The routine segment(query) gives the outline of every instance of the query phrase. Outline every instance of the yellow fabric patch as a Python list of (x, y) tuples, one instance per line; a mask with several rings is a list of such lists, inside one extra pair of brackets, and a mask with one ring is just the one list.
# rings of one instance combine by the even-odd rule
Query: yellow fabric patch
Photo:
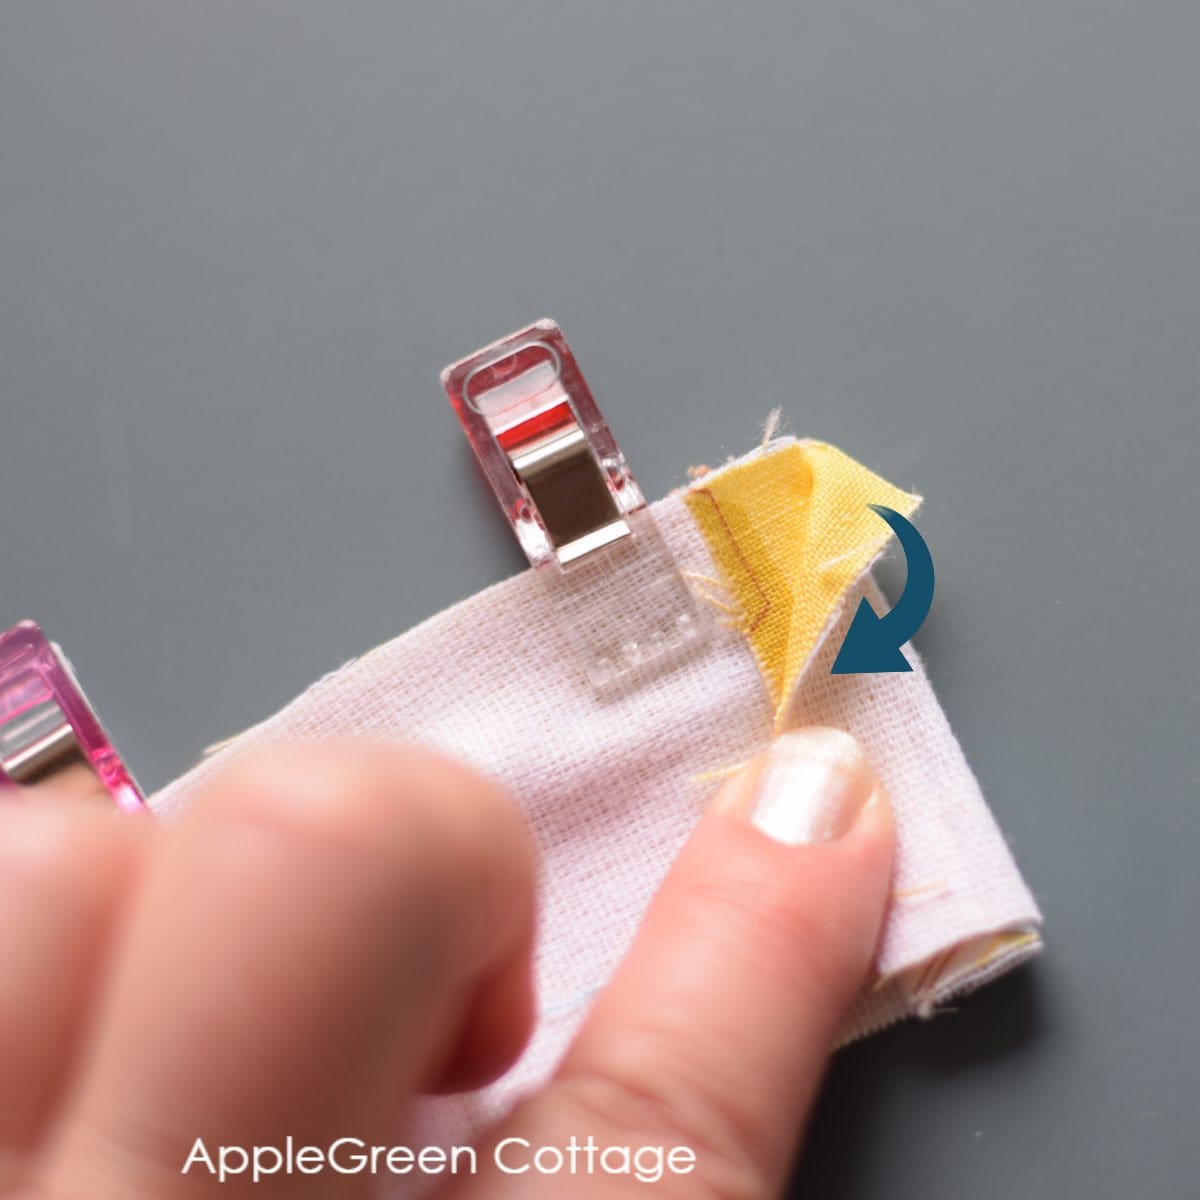
[(879, 503), (910, 517), (922, 498), (901, 491), (831, 445), (815, 442), (794, 442), (696, 481), (684, 498), (738, 607), (737, 617), (757, 657), (780, 724), (803, 667), (851, 589), (891, 537), (891, 528), (866, 506)]

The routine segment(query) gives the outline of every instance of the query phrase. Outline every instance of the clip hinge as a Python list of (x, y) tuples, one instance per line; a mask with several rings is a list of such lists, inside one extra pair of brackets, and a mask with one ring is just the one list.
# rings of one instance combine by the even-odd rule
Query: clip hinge
[(573, 420), (552, 435), (535, 439), (509, 455), (513, 469), (528, 492), (560, 563), (564, 565), (631, 533), (613, 499), (583, 429)]
[(55, 700), (46, 700), (7, 721), (0, 729), (0, 770), (14, 783), (31, 784), (50, 776), (70, 765), (86, 762), (85, 757), (70, 724)]

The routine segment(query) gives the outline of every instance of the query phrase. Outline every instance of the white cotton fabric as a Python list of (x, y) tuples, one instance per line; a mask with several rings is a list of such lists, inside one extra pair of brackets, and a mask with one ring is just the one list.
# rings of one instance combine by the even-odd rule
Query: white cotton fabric
[[(673, 667), (615, 695), (601, 695), (588, 683), (544, 584), (529, 570), (466, 600), (320, 680), (276, 715), (237, 738), (153, 798), (151, 807), (165, 815), (185, 807), (203, 780), (252, 747), (282, 740), (358, 736), (411, 739), (459, 757), (500, 780), (523, 806), (541, 847), (542, 874), (536, 970), (540, 1017), (535, 1035), (520, 1062), (499, 1082), (474, 1094), (423, 1101), (401, 1139), (412, 1145), (465, 1143), (553, 1069), (571, 1035), (623, 953), (665, 871), (730, 768), (750, 760), (772, 737), (774, 713), (753, 653), (740, 630), (712, 619), (704, 646)], [(832, 677), (828, 669), (859, 595), (855, 592), (811, 661), (796, 691), (787, 725), (828, 724), (848, 730), (862, 741), (895, 806), (899, 840), (894, 896), (875, 966), (884, 981), (864, 991), (844, 1031), (847, 1041), (913, 1012), (930, 1013), (944, 998), (984, 981), (1037, 950), (1039, 916), (928, 682), (919, 657), (907, 649), (912, 674)], [(707, 577), (718, 573), (680, 492), (653, 505), (661, 532), (682, 570)], [(388, 1195), (416, 1195), (417, 1184), (400, 1179)]]

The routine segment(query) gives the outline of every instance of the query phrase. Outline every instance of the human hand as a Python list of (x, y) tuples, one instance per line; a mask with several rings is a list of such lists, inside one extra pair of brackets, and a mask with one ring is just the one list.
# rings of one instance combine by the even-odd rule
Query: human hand
[[(530, 970), (535, 914), (535, 854), (521, 814), (493, 784), (461, 766), (415, 748), (359, 744), (325, 748), (284, 747), (253, 755), (212, 782), (176, 826), (115, 816), (98, 806), (47, 793), (0, 808), (0, 1196), (20, 1200), (224, 1200), (368, 1196), (379, 1181), (369, 1173), (232, 1173), (223, 1182), (193, 1156), (199, 1140), (215, 1158), (220, 1147), (328, 1146), (346, 1136), (368, 1147), (394, 1145), (401, 1110), (417, 1093), (472, 1088), (498, 1075), (517, 1058), (534, 1020)], [(783, 736), (768, 755), (729, 781), (678, 856), (624, 962), (599, 998), (553, 1078), (480, 1141), (473, 1166), (435, 1182), (445, 1200), (658, 1197), (764, 1200), (779, 1193), (846, 1008), (865, 979), (886, 902), (893, 844), (891, 809), (852, 738), (828, 729)], [(675, 1161), (652, 1186), (593, 1161), (590, 1174), (541, 1173), (532, 1163), (540, 1147), (565, 1148), (570, 1141), (629, 1150), (625, 1162)]]

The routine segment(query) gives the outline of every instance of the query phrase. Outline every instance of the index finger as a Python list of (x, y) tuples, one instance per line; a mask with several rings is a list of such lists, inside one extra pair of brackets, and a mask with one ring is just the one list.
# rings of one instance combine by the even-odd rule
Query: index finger
[[(532, 844), (518, 813), (497, 788), (469, 770), (417, 749), (364, 745), (327, 749), (288, 747), (256, 756), (215, 782), (162, 841), (128, 925), (78, 1095), (50, 1169), (51, 1194), (197, 1196), (215, 1182), (208, 1173), (179, 1174), (198, 1137), (208, 1146), (272, 1146), (292, 1134), (299, 1144), (320, 1144), (347, 1132), (366, 1138), (385, 1132), (399, 1096), (438, 1076), (455, 1051), (473, 1008), (490, 989), (506, 1012), (489, 1011), (489, 1035), (500, 1043), (498, 1069), (520, 1050), (530, 1021), (529, 949), (533, 904)], [(349, 1194), (345, 1177), (322, 1175), (306, 1181), (306, 1195)], [(224, 1185), (222, 1196), (277, 1194), (247, 1178)], [(276, 1187), (294, 1189), (297, 1181), (280, 1175)]]

